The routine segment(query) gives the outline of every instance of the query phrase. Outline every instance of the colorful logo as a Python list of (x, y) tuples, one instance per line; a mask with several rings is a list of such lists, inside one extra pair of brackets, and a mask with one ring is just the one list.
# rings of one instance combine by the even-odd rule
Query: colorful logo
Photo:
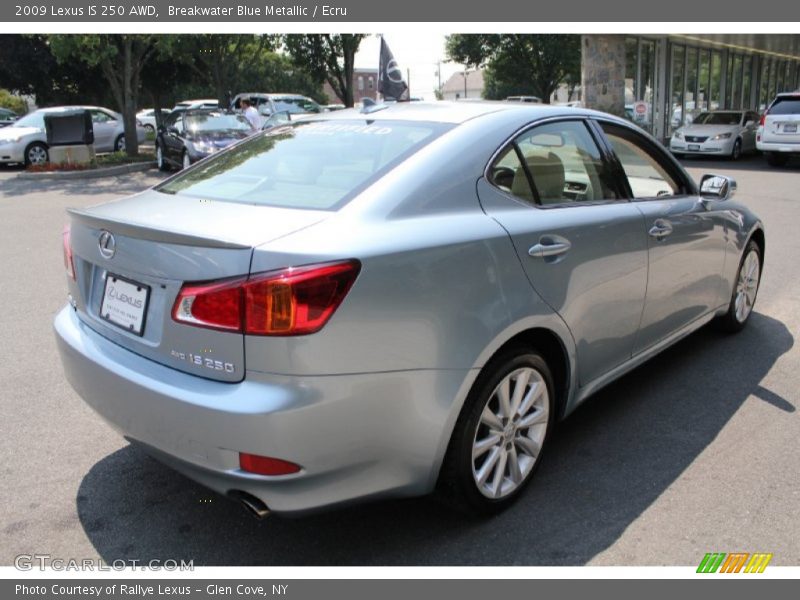
[(773, 556), (773, 553), (751, 553), (740, 552), (738, 553), (706, 553), (699, 565), (696, 572), (699, 573), (763, 573)]

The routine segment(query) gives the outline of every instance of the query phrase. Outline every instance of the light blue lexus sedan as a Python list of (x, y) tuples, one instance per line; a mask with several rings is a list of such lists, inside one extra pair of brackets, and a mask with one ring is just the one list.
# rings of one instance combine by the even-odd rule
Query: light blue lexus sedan
[(532, 479), (555, 423), (597, 390), (712, 320), (731, 333), (745, 326), (753, 308), (764, 262), (765, 236), (761, 221), (746, 207), (731, 199), (737, 186), (731, 178), (709, 174), (697, 185), (658, 142), (622, 119), (587, 110), (529, 103), (381, 103), (322, 115), (257, 134), (132, 197), (72, 212), (63, 238), (69, 302), (55, 319), (55, 331), (67, 379), (88, 404), (124, 437), (191, 478), (243, 504), (256, 515), (301, 513), (367, 499), (436, 493), (454, 507), (475, 513), (498, 511), (509, 505)]

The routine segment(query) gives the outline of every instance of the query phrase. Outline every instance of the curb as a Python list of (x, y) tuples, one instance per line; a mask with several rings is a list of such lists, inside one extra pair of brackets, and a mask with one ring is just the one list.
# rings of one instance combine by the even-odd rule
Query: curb
[(51, 180), (74, 179), (91, 179), (121, 175), (136, 172), (143, 172), (156, 167), (156, 161), (146, 161), (123, 165), (82, 170), (58, 172), (43, 172), (39, 173), (23, 172), (18, 174), (15, 178), (25, 180)]

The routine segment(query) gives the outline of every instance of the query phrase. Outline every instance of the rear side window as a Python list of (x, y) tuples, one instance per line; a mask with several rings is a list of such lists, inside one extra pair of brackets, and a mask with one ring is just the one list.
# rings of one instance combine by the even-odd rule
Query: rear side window
[(800, 96), (791, 96), (787, 97), (777, 97), (768, 111), (768, 115), (777, 115), (800, 114)]
[(536, 126), (519, 135), (509, 147), (501, 153), (490, 169), (492, 184), (523, 200), (544, 206), (576, 202), (592, 202), (618, 199), (614, 182), (591, 135), (582, 121), (563, 121)]
[(336, 210), (390, 169), (451, 127), (440, 123), (342, 120), (309, 122), (276, 128), (255, 136), (175, 177), (156, 188), (159, 192), (192, 196), (216, 200), (301, 209)]

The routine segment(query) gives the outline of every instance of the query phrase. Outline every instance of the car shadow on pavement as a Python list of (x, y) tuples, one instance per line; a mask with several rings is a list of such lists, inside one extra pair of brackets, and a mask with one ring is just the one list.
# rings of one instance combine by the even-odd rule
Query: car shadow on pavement
[[(761, 385), (774, 363), (793, 346), (794, 339), (783, 323), (755, 312), (747, 329), (738, 335), (726, 336), (707, 326), (595, 395), (556, 430), (535, 481), (509, 511), (491, 518), (473, 519), (449, 511), (429, 499), (384, 501), (296, 519), (272, 517), (258, 522), (236, 504), (209, 491), (156, 462), (134, 446), (124, 447), (96, 463), (83, 479), (77, 495), (77, 512), (86, 534), (104, 561), (193, 560), (196, 565), (583, 565), (610, 546), (665, 491), (710, 444), (749, 397), (789, 414), (796, 410), (791, 403)], [(697, 509), (714, 511), (714, 505)]]

